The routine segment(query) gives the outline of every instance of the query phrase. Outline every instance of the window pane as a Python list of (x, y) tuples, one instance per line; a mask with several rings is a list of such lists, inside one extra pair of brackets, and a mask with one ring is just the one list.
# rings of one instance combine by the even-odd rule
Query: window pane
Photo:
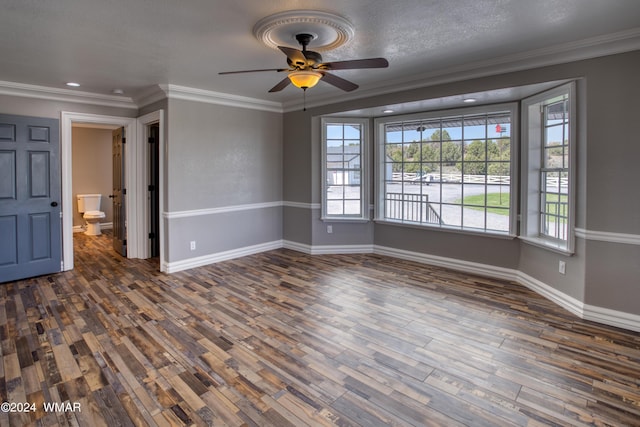
[(329, 200), (327, 203), (327, 214), (330, 215), (342, 215), (344, 214), (343, 203), (342, 201)]
[[(363, 134), (362, 125), (358, 123), (325, 123), (325, 157), (324, 161), (326, 178), (325, 186), (326, 190), (325, 198), (326, 204), (325, 215), (362, 215), (361, 201), (363, 196), (361, 184), (362, 166), (363, 162), (362, 155), (362, 140)], [(346, 199), (349, 203), (345, 204)]]
[(471, 228), (484, 229), (486, 224), (485, 211), (484, 207), (472, 207), (474, 208), (465, 207), (463, 213), (463, 228)]
[(340, 185), (332, 185), (327, 188), (327, 199), (331, 199), (336, 200), (336, 199), (341, 200), (344, 198), (344, 187)]
[(401, 143), (402, 141), (402, 133), (401, 129), (395, 128), (388, 128), (387, 132), (386, 133), (386, 142), (389, 143)]
[(500, 160), (509, 161), (510, 157), (510, 139), (505, 138), (488, 141), (488, 160)]
[(462, 214), (461, 216), (462, 209), (460, 205), (456, 205), (442, 204), (442, 219), (444, 223), (448, 226), (461, 227), (462, 219)]
[(344, 205), (344, 214), (347, 215), (361, 215), (361, 204), (359, 200), (345, 200)]
[(326, 137), (329, 141), (329, 139), (334, 140), (341, 140), (343, 137), (343, 126), (341, 125), (334, 125), (330, 124), (326, 126)]
[(465, 161), (482, 161), (486, 160), (486, 145), (485, 141), (481, 140), (476, 140), (472, 141), (465, 141), (464, 148), (464, 157)]
[(343, 129), (344, 129), (344, 138), (347, 139), (355, 140), (360, 141), (361, 138), (360, 133), (360, 126), (359, 124), (356, 124), (352, 125), (345, 125)]
[(455, 162), (460, 162), (462, 159), (462, 142), (458, 142), (446, 141), (442, 143), (442, 161), (444, 165), (451, 166), (455, 166)]
[[(386, 124), (384, 171), (385, 184), (384, 211), (385, 218), (407, 222), (429, 225), (462, 227), (464, 218), (464, 226), (487, 231), (491, 225), (491, 230), (509, 232), (511, 155), (509, 132), (512, 112), (491, 112), (487, 114), (478, 114), (420, 121), (411, 121)], [(488, 197), (491, 192), (496, 192), (498, 201)], [(490, 223), (488, 219), (492, 214), (500, 217)], [(488, 207), (503, 210), (498, 213), (489, 211)], [(502, 217), (506, 210), (506, 221)], [(402, 129), (401, 138), (397, 133)]]
[[(464, 138), (468, 140), (475, 139), (486, 139), (486, 128), (485, 119), (481, 119), (482, 124), (465, 125), (464, 130)], [(476, 123), (479, 121), (469, 121), (472, 123)]]

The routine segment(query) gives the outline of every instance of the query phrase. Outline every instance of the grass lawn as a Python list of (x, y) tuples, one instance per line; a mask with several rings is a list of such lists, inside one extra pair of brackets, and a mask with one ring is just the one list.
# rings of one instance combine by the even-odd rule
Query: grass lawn
[[(503, 192), (502, 194), (498, 193), (490, 193), (486, 195), (487, 198), (486, 203), (488, 208), (487, 212), (508, 216), (509, 212), (508, 208), (510, 207), (509, 192)], [(484, 194), (466, 196), (463, 200), (465, 207), (478, 210), (484, 210), (485, 198)], [(478, 205), (476, 206), (467, 206), (469, 205)]]
[[(509, 192), (503, 192), (502, 194), (498, 193), (490, 193), (486, 195), (487, 198), (486, 203), (488, 212), (504, 215), (509, 215)], [(558, 214), (562, 216), (566, 216), (566, 203), (568, 199), (566, 195), (556, 196), (558, 195), (547, 194), (548, 210), (547, 214), (554, 215)], [(463, 200), (463, 204), (470, 209), (480, 210), (484, 210), (483, 206), (485, 203), (485, 194), (466, 196)], [(560, 197), (560, 206), (554, 203), (558, 201), (558, 197)], [(557, 212), (559, 207), (561, 211)], [(459, 199), (456, 203), (460, 203)], [(475, 206), (468, 206), (470, 205), (477, 205)]]

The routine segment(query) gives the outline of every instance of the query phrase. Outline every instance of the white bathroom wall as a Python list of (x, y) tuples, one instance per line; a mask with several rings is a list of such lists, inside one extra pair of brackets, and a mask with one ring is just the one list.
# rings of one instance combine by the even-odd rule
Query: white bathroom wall
[(77, 210), (76, 194), (92, 194), (97, 193), (102, 194), (101, 209), (107, 216), (102, 220), (103, 224), (112, 222), (112, 210), (111, 201), (108, 197), (112, 190), (112, 131), (108, 129), (100, 129), (74, 126), (72, 130), (72, 187), (74, 202), (74, 211), (73, 224), (74, 228), (85, 224), (84, 220)]

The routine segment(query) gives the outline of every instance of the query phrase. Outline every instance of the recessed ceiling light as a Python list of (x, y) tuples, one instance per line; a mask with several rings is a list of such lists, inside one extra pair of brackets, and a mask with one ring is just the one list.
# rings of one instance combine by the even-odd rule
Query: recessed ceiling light
[(465, 103), (472, 103), (476, 102), (476, 99), (474, 98), (467, 98), (462, 101)]
[(80, 85), (79, 83), (73, 82), (67, 82), (66, 85), (72, 87), (79, 87)]
[(382, 111), (382, 112), (386, 114), (392, 113), (395, 111), (392, 109), (386, 109)]
[(113, 89), (112, 92), (113, 94), (120, 95), (124, 94), (124, 90), (120, 89)]

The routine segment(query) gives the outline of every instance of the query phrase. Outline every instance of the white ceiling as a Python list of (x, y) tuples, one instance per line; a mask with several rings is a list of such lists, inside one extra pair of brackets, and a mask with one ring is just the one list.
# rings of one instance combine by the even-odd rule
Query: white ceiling
[[(339, 75), (360, 85), (360, 93), (382, 88), (409, 87), (417, 82), (493, 65), (504, 65), (543, 58), (556, 63), (591, 46), (608, 46), (614, 42), (620, 51), (638, 49), (640, 36), (640, 0), (634, 0), (327, 0), (25, 0), (3, 0), (0, 17), (0, 81), (66, 89), (65, 82), (76, 81), (82, 85), (78, 91), (110, 95), (114, 89), (123, 89), (125, 97), (134, 97), (156, 84), (169, 84), (283, 103), (300, 101), (302, 91), (290, 85), (280, 93), (266, 92), (282, 78), (282, 74), (272, 72), (219, 76), (220, 71), (286, 67), (286, 58), (280, 51), (267, 47), (253, 36), (252, 28), (262, 17), (288, 10), (312, 9), (338, 14), (354, 24), (355, 35), (348, 44), (322, 54), (326, 61), (386, 56), (391, 65), (386, 69), (335, 71)], [(321, 82), (307, 92), (307, 101), (345, 95), (340, 90)]]

